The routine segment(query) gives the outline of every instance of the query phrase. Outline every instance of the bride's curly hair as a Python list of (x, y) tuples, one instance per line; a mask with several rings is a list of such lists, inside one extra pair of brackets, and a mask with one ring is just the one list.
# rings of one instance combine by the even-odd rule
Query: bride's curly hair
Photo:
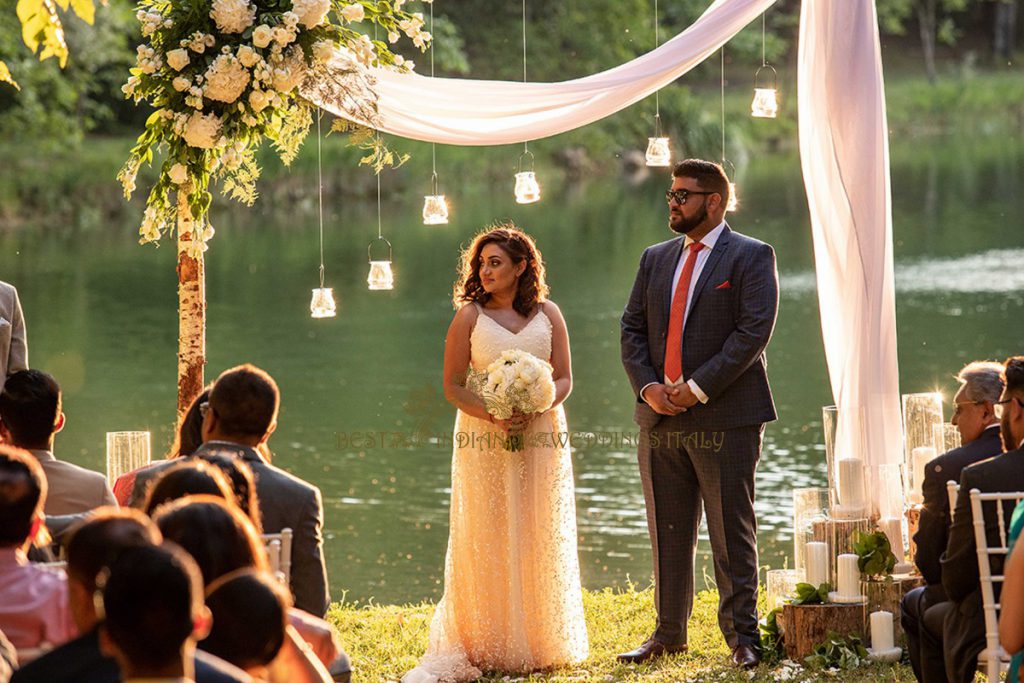
[(458, 278), (453, 288), (453, 304), (457, 310), (469, 302), (487, 303), (491, 295), (483, 288), (479, 274), (479, 264), (483, 248), (489, 244), (496, 244), (517, 264), (526, 261), (526, 267), (519, 279), (513, 307), (520, 314), (527, 317), (531, 315), (538, 303), (545, 301), (549, 292), (545, 277), (545, 269), (541, 255), (532, 237), (521, 231), (513, 223), (507, 222), (485, 229), (476, 235), (470, 245), (461, 252)]

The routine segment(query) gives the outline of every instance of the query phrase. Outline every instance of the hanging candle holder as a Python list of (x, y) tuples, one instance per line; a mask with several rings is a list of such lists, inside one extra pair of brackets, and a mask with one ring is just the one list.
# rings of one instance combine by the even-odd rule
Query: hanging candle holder
[(737, 211), (739, 206), (737, 184), (730, 179), (735, 176), (736, 170), (735, 165), (730, 161), (723, 158), (723, 166), (728, 164), (732, 171), (729, 175), (730, 180), (729, 185), (729, 199), (726, 208), (726, 212), (733, 212)]
[(392, 290), (394, 287), (394, 277), (392, 269), (392, 244), (385, 238), (379, 236), (378, 241), (382, 241), (387, 245), (388, 253), (386, 260), (374, 260), (372, 255), (373, 241), (368, 246), (368, 256), (370, 268), (367, 280), (369, 289), (372, 290)]
[(333, 293), (333, 288), (325, 287), (312, 289), (312, 297), (310, 307), (311, 313), (311, 317), (315, 319), (336, 317), (336, 305)]
[(424, 202), (422, 214), (424, 225), (440, 225), (449, 223), (449, 213), (445, 195), (438, 193), (438, 177), (435, 171), (432, 175), (432, 193), (424, 197)]
[[(540, 187), (533, 170), (535, 159), (533, 153), (526, 149), (519, 159), (518, 167), (518, 171), (515, 175), (515, 192), (516, 202), (520, 204), (527, 204), (534, 203), (540, 200), (541, 196), (541, 192)], [(530, 156), (530, 171), (522, 171), (523, 163), (523, 159), (526, 155)]]
[(655, 119), (655, 137), (648, 138), (648, 145), (645, 157), (647, 167), (666, 167), (671, 165), (671, 156), (670, 139), (662, 135), (660, 119), (660, 115), (656, 114)]
[[(755, 72), (755, 88), (754, 97), (751, 106), (751, 116), (759, 118), (776, 118), (778, 112), (777, 89), (777, 72), (771, 65), (765, 64)], [(770, 87), (760, 87), (759, 82), (760, 73), (765, 69), (770, 69), (772, 74)]]

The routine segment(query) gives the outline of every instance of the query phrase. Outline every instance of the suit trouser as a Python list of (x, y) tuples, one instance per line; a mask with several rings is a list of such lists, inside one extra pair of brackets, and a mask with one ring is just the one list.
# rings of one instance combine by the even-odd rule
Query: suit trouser
[(925, 683), (944, 683), (949, 679), (945, 662), (945, 649), (943, 645), (944, 623), (947, 613), (956, 608), (951, 601), (944, 601), (927, 607), (922, 613), (919, 631), (920, 641), (919, 660), (921, 667), (921, 673), (919, 680)]
[(758, 561), (754, 504), (754, 475), (760, 454), (763, 424), (720, 431), (680, 430), (677, 419), (665, 417), (654, 429), (640, 433), (638, 457), (655, 569), (655, 601), (658, 612), (658, 626), (653, 638), (669, 645), (687, 642), (687, 623), (692, 612), (694, 593), (694, 563), (702, 510), (706, 513), (719, 595), (719, 625), (728, 645), (733, 648), (740, 644), (760, 644), (756, 607), (758, 583)]
[(946, 674), (942, 656), (936, 658), (933, 653), (936, 647), (941, 654), (942, 617), (940, 612), (932, 616), (933, 620), (938, 619), (937, 624), (933, 623), (933, 628), (938, 627), (937, 635), (926, 631), (924, 624), (925, 614), (928, 609), (946, 600), (945, 594), (941, 586), (926, 586), (913, 589), (906, 594), (901, 602), (901, 623), (907, 638), (908, 653), (915, 676), (918, 681), (946, 682)]

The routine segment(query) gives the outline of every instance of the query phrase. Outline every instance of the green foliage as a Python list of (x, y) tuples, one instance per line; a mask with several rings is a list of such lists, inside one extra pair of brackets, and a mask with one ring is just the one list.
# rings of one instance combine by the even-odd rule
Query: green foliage
[(790, 603), (794, 605), (807, 605), (826, 604), (831, 587), (828, 583), (824, 583), (817, 587), (811, 584), (802, 582), (797, 584), (795, 591), (795, 596), (790, 599)]
[(854, 544), (854, 551), (858, 556), (858, 567), (862, 574), (872, 579), (877, 579), (890, 576), (896, 563), (896, 557), (892, 551), (888, 536), (880, 531), (870, 533), (858, 532)]
[(845, 637), (835, 633), (830, 632), (823, 643), (815, 647), (813, 653), (804, 659), (807, 666), (817, 669), (832, 669), (836, 668), (847, 671), (859, 667), (867, 662), (868, 653), (858, 637), (854, 636)]
[(768, 612), (759, 622), (758, 625), (761, 636), (762, 661), (768, 665), (774, 665), (783, 659), (784, 651), (784, 637), (777, 620), (783, 608), (778, 607)]

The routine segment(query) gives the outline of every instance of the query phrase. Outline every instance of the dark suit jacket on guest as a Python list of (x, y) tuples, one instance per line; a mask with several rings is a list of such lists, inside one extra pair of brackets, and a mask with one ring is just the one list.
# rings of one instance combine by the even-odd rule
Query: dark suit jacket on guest
[[(293, 530), (290, 586), (293, 594), (295, 607), (317, 616), (324, 616), (329, 605), (326, 568), (323, 553), (323, 508), (320, 489), (267, 462), (254, 449), (238, 444), (226, 442), (208, 442), (199, 448), (194, 455), (224, 454), (241, 458), (249, 465), (255, 478), (264, 533), (277, 533), (286, 527)], [(149, 486), (166, 470), (180, 461), (175, 459), (138, 470), (131, 498), (132, 506), (141, 506)]]
[[(773, 331), (778, 305), (778, 280), (772, 246), (733, 231), (726, 225), (702, 270), (692, 296), (683, 332), (681, 361), (684, 379), (692, 379), (710, 400), (705, 404), (699, 403), (677, 417), (684, 430), (723, 430), (762, 424), (777, 418), (767, 377), (765, 349)], [(639, 397), (642, 389), (652, 382), (664, 382), (665, 347), (671, 307), (673, 276), (686, 241), (682, 236), (647, 248), (641, 257), (637, 278), (621, 320), (622, 360), (637, 399), (634, 418), (640, 428), (651, 429), (663, 418)]]
[[(64, 644), (17, 670), (11, 680), (12, 683), (118, 683), (122, 680), (118, 665), (113, 659), (105, 657), (100, 650), (97, 628)], [(252, 683), (252, 678), (242, 670), (206, 652), (197, 651), (195, 658), (195, 683)]]
[(916, 548), (915, 563), (929, 586), (941, 587), (942, 577), (940, 561), (942, 553), (946, 550), (950, 523), (949, 501), (946, 483), (951, 480), (959, 482), (962, 471), (965, 467), (1000, 454), (1003, 449), (998, 424), (984, 430), (978, 438), (966, 445), (950, 450), (931, 461), (925, 469), (923, 485), (923, 503), (918, 530), (914, 537)]
[[(1024, 491), (1024, 449), (1018, 449), (967, 467), (963, 470), (960, 481), (960, 491), (946, 551), (941, 560), (942, 585), (955, 608), (949, 612), (944, 624), (943, 645), (946, 655), (946, 668), (951, 680), (972, 681), (978, 655), (984, 648), (984, 622), (977, 555), (969, 491), (975, 488), (984, 493)], [(985, 530), (989, 545), (1001, 545), (998, 521), (994, 502), (984, 503)], [(1003, 574), (1003, 557), (990, 556), (992, 575)], [(1004, 504), (1005, 524), (1009, 525), (1015, 504), (1011, 501)]]

